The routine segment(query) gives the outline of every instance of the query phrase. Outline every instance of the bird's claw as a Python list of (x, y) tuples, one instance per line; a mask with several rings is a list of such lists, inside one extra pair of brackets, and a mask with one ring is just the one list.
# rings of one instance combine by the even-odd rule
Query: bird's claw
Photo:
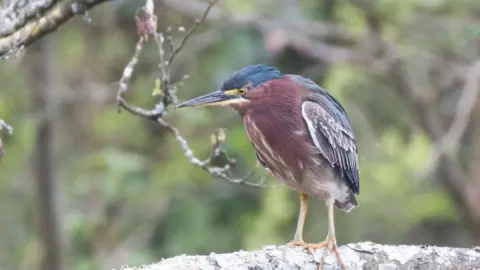
[(340, 253), (334, 237), (327, 237), (327, 239), (326, 240), (319, 243), (306, 243), (302, 240), (296, 240), (292, 241), (287, 244), (288, 247), (299, 246), (304, 248), (308, 253), (313, 254), (314, 249), (320, 249), (326, 247), (327, 249), (322, 256), (318, 269), (323, 269), (323, 262), (327, 254), (327, 250), (333, 253), (336, 257), (339, 264), (342, 268), (342, 269), (346, 269), (346, 267), (340, 255)]

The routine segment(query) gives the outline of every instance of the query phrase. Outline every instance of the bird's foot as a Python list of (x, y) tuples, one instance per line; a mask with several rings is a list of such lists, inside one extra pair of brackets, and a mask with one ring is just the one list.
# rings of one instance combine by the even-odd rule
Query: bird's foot
[(323, 269), (323, 264), (328, 251), (333, 253), (335, 255), (338, 262), (342, 269), (346, 269), (345, 263), (344, 263), (339, 251), (338, 247), (336, 243), (336, 238), (328, 235), (326, 240), (319, 243), (316, 245), (320, 248), (326, 247), (328, 249), (324, 251), (324, 252), (321, 259), (319, 264), (318, 269)]
[(302, 247), (306, 250), (311, 254), (312, 254), (314, 249), (321, 248), (325, 246), (319, 247), (317, 246), (320, 244), (312, 243), (307, 243), (302, 240), (295, 240), (290, 242), (286, 245), (289, 247), (293, 247), (295, 246)]
[(302, 240), (296, 240), (292, 241), (287, 244), (288, 247), (298, 246), (302, 247), (306, 250), (311, 254), (313, 254), (314, 249), (320, 249), (326, 247), (327, 249), (322, 256), (318, 269), (323, 269), (323, 263), (328, 251), (334, 253), (340, 266), (344, 269), (346, 268), (342, 258), (341, 258), (339, 250), (337, 246), (335, 237), (332, 237), (328, 236), (326, 240), (319, 243), (306, 243)]

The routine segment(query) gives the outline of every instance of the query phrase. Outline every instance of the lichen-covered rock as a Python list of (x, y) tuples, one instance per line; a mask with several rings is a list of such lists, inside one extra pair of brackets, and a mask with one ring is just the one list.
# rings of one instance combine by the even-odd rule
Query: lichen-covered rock
[[(433, 270), (453, 269), (470, 270), (480, 269), (480, 250), (473, 249), (427, 246), (411, 246), (403, 245), (399, 246), (383, 245), (370, 242), (361, 242), (363, 243), (350, 244), (340, 247), (340, 251), (345, 262), (347, 269), (384, 270), (408, 270), (412, 269)], [(190, 270), (249, 270), (298, 269), (313, 270), (317, 268), (324, 250), (318, 250), (312, 255), (305, 252), (300, 248), (285, 248), (285, 246), (267, 246), (261, 250), (251, 251), (242, 251), (226, 254), (211, 254), (207, 256), (191, 256), (183, 255), (163, 260), (157, 263), (136, 267), (123, 266), (119, 270), (171, 270), (175, 269)], [(324, 270), (341, 269), (333, 255), (329, 254), (324, 261)]]

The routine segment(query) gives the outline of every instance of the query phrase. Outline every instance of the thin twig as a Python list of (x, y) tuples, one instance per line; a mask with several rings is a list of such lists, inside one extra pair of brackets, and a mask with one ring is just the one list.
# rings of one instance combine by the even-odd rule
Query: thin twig
[(206, 18), (211, 9), (218, 1), (219, 0), (211, 0), (205, 11), (200, 19), (197, 19), (185, 36), (178, 47), (173, 51), (168, 61), (169, 64), (171, 64), (179, 53), (183, 48), (187, 41), (197, 29), (197, 28)]
[[(183, 149), (185, 156), (189, 159), (192, 164), (197, 166), (201, 168), (213, 176), (225, 180), (230, 183), (235, 184), (241, 184), (246, 186), (255, 187), (265, 187), (262, 182), (256, 183), (247, 182), (246, 180), (253, 174), (252, 172), (248, 173), (245, 177), (241, 178), (230, 178), (227, 174), (230, 168), (230, 164), (223, 167), (210, 167), (208, 164), (208, 160), (202, 161), (195, 156), (193, 152), (189, 146), (187, 141), (180, 133), (178, 129), (162, 119), (158, 117), (157, 122), (175, 136), (176, 139), (180, 144)], [(274, 185), (270, 187), (275, 187)]]
[(117, 100), (118, 104), (126, 109), (132, 113), (136, 114), (135, 109), (128, 105), (124, 99), (124, 97), (128, 89), (128, 84), (133, 74), (135, 67), (139, 60), (139, 57), (143, 48), (144, 38), (141, 36), (135, 47), (135, 51), (133, 56), (129, 62), (125, 67), (121, 78), (119, 82), (119, 89), (117, 95)]

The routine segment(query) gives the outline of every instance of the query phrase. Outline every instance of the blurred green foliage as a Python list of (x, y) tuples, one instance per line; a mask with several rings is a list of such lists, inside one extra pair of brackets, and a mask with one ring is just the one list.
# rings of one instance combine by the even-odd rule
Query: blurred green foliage
[[(55, 39), (56, 107), (55, 126), (55, 171), (64, 258), (70, 269), (88, 270), (117, 268), (123, 264), (141, 264), (180, 254), (201, 254), (259, 248), (265, 245), (285, 243), (293, 238), (298, 208), (297, 194), (285, 187), (255, 189), (231, 184), (212, 178), (202, 170), (191, 165), (174, 138), (154, 124), (124, 112), (119, 114), (115, 104), (116, 84), (126, 63), (130, 59), (136, 39), (132, 18), (135, 7), (131, 3), (115, 10), (109, 3), (99, 7), (92, 13), (92, 25), (78, 19), (70, 22), (49, 37)], [(427, 165), (431, 143), (429, 137), (418, 130), (406, 138), (405, 131), (413, 116), (385, 82), (358, 68), (346, 65), (330, 67), (325, 77), (314, 78), (342, 102), (351, 115), (359, 140), (361, 175), (360, 207), (348, 214), (337, 212), (336, 219), (338, 243), (370, 240), (385, 243), (418, 243), (444, 245), (469, 245), (469, 234), (458, 219), (450, 198), (434, 181), (418, 179), (414, 176)], [(20, 63), (0, 62), (0, 116), (15, 127), (15, 135), (3, 138), (6, 156), (0, 163), (0, 210), (4, 218), (0, 219), (0, 269), (33, 269), (41, 253), (41, 248), (37, 241), (35, 219), (36, 215), (33, 170), (30, 166), (37, 114), (29, 109), (34, 86), (27, 84), (26, 76), (30, 60), (28, 55)], [(191, 77), (179, 90), (179, 99), (183, 100), (215, 89), (230, 72), (247, 64), (258, 62), (281, 62), (283, 66), (294, 65), (298, 59), (287, 56), (273, 61), (258, 32), (244, 29), (219, 29), (220, 40), (191, 55), (196, 44), (188, 44), (183, 54), (179, 72), (185, 69)], [(236, 113), (225, 108), (210, 108), (194, 110), (171, 111), (166, 119), (178, 127), (198, 157), (207, 157), (209, 149), (209, 136), (219, 127), (227, 128), (226, 150), (239, 162), (235, 171), (240, 177), (256, 166), (255, 155)], [(446, 30), (449, 34), (432, 32), (427, 36), (421, 34), (409, 40), (401, 39), (400, 27), (416, 17), (419, 9), (450, 13), (458, 18), (478, 1), (460, 1), (456, 4), (441, 0), (419, 1), (376, 0), (386, 32), (386, 37), (399, 43), (407, 53), (422, 49), (461, 46), (462, 39), (479, 37), (478, 30)], [(334, 7), (313, 0), (301, 1), (301, 19), (326, 19), (346, 27), (358, 36), (366, 31), (361, 11), (344, 1), (330, 1)], [(155, 48), (149, 45), (145, 50), (130, 86), (129, 101), (144, 107), (152, 107), (155, 101), (151, 94), (156, 76)], [(307, 241), (323, 241), (327, 229), (326, 214), (322, 201), (313, 200), (307, 220), (305, 235)], [(233, 12), (249, 15), (281, 8), (272, 1), (248, 1), (226, 0), (221, 4)], [(160, 19), (160, 29), (183, 20), (181, 14), (169, 10), (169, 15)], [(435, 226), (447, 228), (429, 237)], [(365, 132), (365, 125), (370, 126), (372, 132)], [(269, 178), (268, 184), (276, 184), (275, 179)], [(256, 179), (265, 173), (257, 170)], [(206, 25), (204, 31), (213, 27)]]

